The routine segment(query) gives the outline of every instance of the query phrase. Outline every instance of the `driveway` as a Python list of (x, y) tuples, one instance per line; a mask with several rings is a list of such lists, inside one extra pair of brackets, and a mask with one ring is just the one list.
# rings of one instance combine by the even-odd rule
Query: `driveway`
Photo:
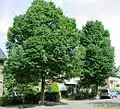
[(104, 100), (84, 100), (70, 101), (62, 101), (67, 104), (63, 105), (51, 106), (35, 106), (37, 105), (33, 106), (26, 106), (28, 107), (24, 106), (24, 108), (19, 107), (21, 106), (14, 107), (10, 106), (12, 107), (0, 107), (0, 109), (96, 109), (96, 106), (102, 106), (106, 105), (111, 106), (120, 106), (120, 98), (116, 98), (114, 99), (108, 100), (110, 99)]

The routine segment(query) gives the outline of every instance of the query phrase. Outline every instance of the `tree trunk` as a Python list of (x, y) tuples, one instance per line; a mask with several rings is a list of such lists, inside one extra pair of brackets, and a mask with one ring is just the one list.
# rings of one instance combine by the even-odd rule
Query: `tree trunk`
[(96, 84), (95, 87), (95, 93), (97, 97), (98, 94), (98, 84)]
[(42, 78), (41, 87), (41, 105), (44, 105), (44, 97), (45, 99), (44, 95), (45, 85), (45, 78)]

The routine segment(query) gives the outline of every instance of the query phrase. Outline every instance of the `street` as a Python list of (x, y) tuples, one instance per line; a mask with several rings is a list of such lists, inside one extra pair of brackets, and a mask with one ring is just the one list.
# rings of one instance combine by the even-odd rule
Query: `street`
[(44, 109), (96, 109), (97, 106), (106, 106), (104, 105), (111, 106), (120, 106), (120, 98), (113, 98), (115, 99), (110, 99), (96, 100), (81, 100), (67, 101), (61, 101), (67, 104), (62, 105), (50, 106), (42, 106), (36, 105), (30, 106), (32, 105), (24, 106), (23, 107), (23, 108), (20, 106), (13, 106), (9, 107), (11, 106), (7, 107), (0, 107), (0, 109), (24, 109), (24, 108), (27, 109), (41, 109), (39, 108)]

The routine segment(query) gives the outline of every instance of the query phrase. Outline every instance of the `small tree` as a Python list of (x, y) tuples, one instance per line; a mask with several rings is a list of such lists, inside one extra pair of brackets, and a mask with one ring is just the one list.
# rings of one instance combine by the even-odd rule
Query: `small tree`
[(114, 49), (111, 45), (110, 36), (108, 30), (105, 30), (104, 27), (101, 22), (97, 21), (88, 21), (84, 27), (83, 25), (82, 32), (81, 43), (86, 49), (86, 54), (85, 61), (82, 74), (82, 81), (86, 81), (83, 83), (87, 85), (87, 86), (91, 86), (89, 85), (94, 84), (96, 87), (96, 93), (98, 88), (99, 84), (100, 86), (104, 84), (105, 80), (107, 77), (115, 75), (114, 64)]
[(45, 83), (45, 79), (62, 78), (70, 78), (80, 74), (82, 67), (82, 60), (84, 56), (84, 49), (79, 43), (80, 35), (77, 30), (75, 20), (64, 16), (61, 10), (61, 9), (55, 7), (55, 5), (51, 2), (46, 2), (42, 0), (35, 0), (24, 15), (19, 16), (15, 17), (13, 25), (13, 27), (9, 28), (8, 35), (8, 41), (7, 46), (9, 54), (8, 57), (5, 68), (6, 73), (10, 73), (16, 78), (17, 82), (22, 83), (28, 84), (41, 81), (41, 99), (42, 105), (44, 102), (44, 95)]

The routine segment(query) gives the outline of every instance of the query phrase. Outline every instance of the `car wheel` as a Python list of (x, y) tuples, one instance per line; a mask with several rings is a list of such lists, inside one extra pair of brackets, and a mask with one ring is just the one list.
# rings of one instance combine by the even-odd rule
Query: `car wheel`
[(111, 99), (114, 97), (112, 96), (108, 97)]

